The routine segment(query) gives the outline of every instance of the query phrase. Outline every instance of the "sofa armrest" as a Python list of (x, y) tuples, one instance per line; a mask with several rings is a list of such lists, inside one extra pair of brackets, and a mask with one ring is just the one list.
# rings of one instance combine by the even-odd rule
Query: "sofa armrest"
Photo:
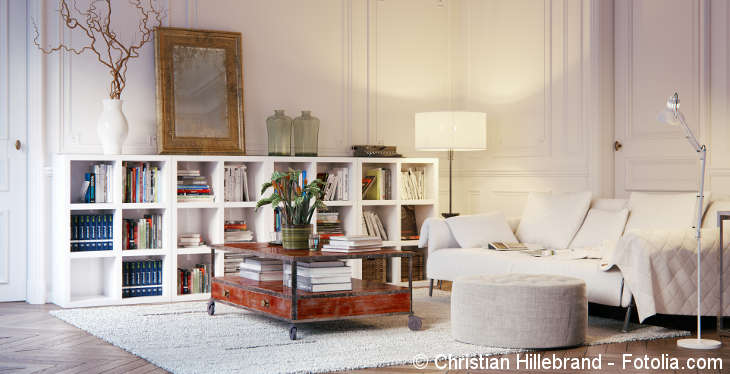
[(427, 247), (429, 253), (440, 249), (449, 248), (458, 248), (459, 245), (453, 236), (449, 227), (445, 219), (441, 218), (432, 217), (425, 220), (422, 225), (419, 240), (419, 248), (423, 248)]

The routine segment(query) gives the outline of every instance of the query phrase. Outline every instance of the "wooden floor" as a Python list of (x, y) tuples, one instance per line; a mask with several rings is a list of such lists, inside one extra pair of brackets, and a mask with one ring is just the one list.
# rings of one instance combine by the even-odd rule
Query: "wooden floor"
[[(38, 372), (53, 373), (164, 373), (165, 371), (146, 361), (98, 339), (49, 315), (47, 311), (58, 308), (52, 305), (31, 305), (24, 303), (0, 303), (0, 373), (34, 373)], [(664, 354), (677, 358), (683, 366), (689, 358), (709, 357), (722, 359), (723, 370), (694, 370), (662, 371), (668, 373), (710, 373), (730, 372), (730, 339), (722, 338), (724, 345), (720, 350), (700, 352), (676, 348), (675, 339), (668, 339), (611, 344), (562, 350), (542, 351), (541, 355), (574, 358), (603, 356), (601, 373), (617, 373), (648, 372), (643, 370), (622, 369), (622, 354), (630, 353), (637, 357), (660, 357)], [(467, 370), (440, 370), (432, 363), (424, 370), (419, 370), (410, 365), (405, 366), (360, 370), (355, 373), (467, 373)], [(511, 372), (533, 373), (554, 371), (525, 370), (517, 371), (515, 355), (506, 355)], [(707, 336), (718, 338), (714, 333), (708, 332)], [(615, 366), (609, 366), (607, 362), (613, 362)], [(469, 369), (469, 373), (480, 372)]]

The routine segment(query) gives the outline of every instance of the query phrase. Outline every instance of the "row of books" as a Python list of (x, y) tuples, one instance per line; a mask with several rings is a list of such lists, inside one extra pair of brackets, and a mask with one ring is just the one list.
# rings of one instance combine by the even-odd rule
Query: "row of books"
[(418, 200), (425, 199), (425, 170), (421, 169), (414, 169), (410, 168), (405, 171), (401, 171), (401, 199), (406, 200)]
[(362, 232), (370, 236), (380, 237), (383, 240), (388, 240), (388, 236), (383, 224), (377, 212), (370, 210), (363, 210)]
[(362, 179), (362, 198), (366, 200), (390, 200), (393, 198), (391, 192), (392, 191), (391, 184), (392, 177), (390, 168), (378, 168), (376, 169), (372, 169), (367, 171)]
[(187, 269), (179, 268), (177, 271), (177, 291), (178, 295), (189, 294), (205, 293), (210, 292), (209, 283), (209, 275), (208, 266), (203, 264), (196, 264), (193, 268)]
[[(309, 292), (342, 291), (352, 290), (351, 269), (344, 261), (337, 260), (335, 261), (301, 262), (297, 264), (297, 289)], [(284, 285), (291, 288), (293, 284), (292, 279), (292, 269), (291, 264), (284, 264), (283, 268), (284, 276)]]
[(322, 251), (331, 252), (339, 252), (348, 253), (374, 251), (382, 248), (382, 241), (379, 237), (364, 235), (355, 235), (353, 236), (341, 236), (331, 237), (328, 244), (323, 245)]
[(162, 260), (142, 260), (140, 261), (127, 261), (123, 262), (122, 279), (122, 283), (123, 287), (145, 286), (152, 285), (162, 285)]
[(145, 162), (139, 163), (123, 162), (124, 173), (123, 175), (124, 197), (123, 201), (126, 203), (152, 203), (159, 202), (158, 192), (160, 185), (160, 168)]
[(241, 165), (237, 166), (224, 166), (224, 200), (230, 202), (236, 202), (249, 201), (251, 198), (249, 191), (247, 171), (247, 165)]
[(84, 203), (105, 203), (112, 202), (113, 180), (113, 166), (106, 164), (97, 164), (92, 166), (90, 172), (85, 173), (84, 178), (81, 184), (80, 201)]
[(155, 286), (153, 287), (146, 287), (126, 288), (122, 289), (122, 298), (127, 298), (149, 296), (162, 296), (162, 286)]
[(341, 168), (333, 168), (327, 173), (321, 173), (317, 175), (317, 178), (326, 183), (323, 191), (324, 193), (324, 201), (346, 200), (350, 199), (349, 183), (350, 177), (348, 168), (343, 167)]
[(244, 220), (226, 220), (224, 224), (224, 242), (228, 243), (231, 242), (250, 242), (254, 240), (253, 233), (249, 231), (246, 223)]
[(214, 202), (214, 197), (213, 192), (208, 182), (207, 177), (201, 175), (199, 170), (179, 170), (177, 178), (177, 202)]
[(113, 250), (113, 214), (92, 214), (90, 215), (70, 215), (71, 223), (70, 244), (72, 252), (85, 251)]
[(145, 214), (143, 218), (135, 219), (124, 219), (122, 226), (122, 250), (135, 249), (158, 249), (163, 247), (162, 219), (162, 215), (158, 214)]

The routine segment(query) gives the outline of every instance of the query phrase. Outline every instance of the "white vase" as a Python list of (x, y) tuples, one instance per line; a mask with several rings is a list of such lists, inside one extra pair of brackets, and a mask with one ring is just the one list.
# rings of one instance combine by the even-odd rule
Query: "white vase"
[(122, 154), (122, 146), (128, 135), (128, 125), (127, 120), (122, 110), (122, 101), (118, 99), (103, 99), (103, 111), (100, 116), (97, 123), (97, 133), (103, 147), (104, 154)]

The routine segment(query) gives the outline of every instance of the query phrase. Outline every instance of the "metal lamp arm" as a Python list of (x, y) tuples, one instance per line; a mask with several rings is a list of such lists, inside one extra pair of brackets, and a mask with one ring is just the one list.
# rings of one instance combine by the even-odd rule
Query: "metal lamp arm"
[(685, 137), (695, 150), (697, 152), (701, 152), (704, 147), (698, 141), (687, 124), (684, 116), (682, 112), (678, 110), (675, 110), (675, 115), (679, 121), (681, 126), (685, 133)]

